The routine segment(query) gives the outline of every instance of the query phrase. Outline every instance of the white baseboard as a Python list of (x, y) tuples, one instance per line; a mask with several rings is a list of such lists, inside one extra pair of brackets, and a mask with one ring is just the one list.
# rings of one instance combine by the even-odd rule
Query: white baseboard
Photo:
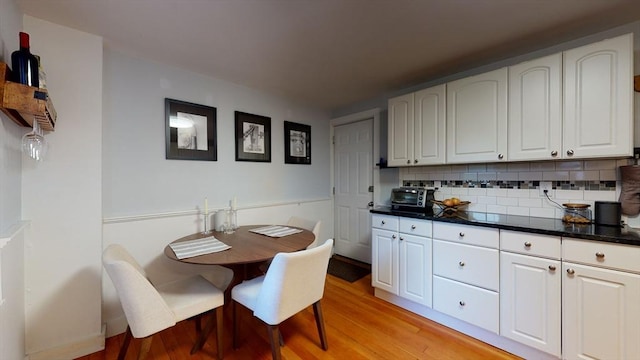
[(105, 340), (106, 326), (103, 324), (100, 334), (86, 338), (77, 342), (33, 353), (27, 355), (27, 360), (62, 360), (73, 359), (94, 353), (103, 350), (105, 347)]

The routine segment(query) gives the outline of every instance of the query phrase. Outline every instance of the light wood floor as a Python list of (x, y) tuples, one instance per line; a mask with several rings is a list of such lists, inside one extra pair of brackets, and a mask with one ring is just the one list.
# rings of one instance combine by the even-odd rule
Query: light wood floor
[[(325, 294), (322, 302), (329, 347), (326, 352), (321, 349), (311, 307), (284, 322), (281, 327), (285, 343), (282, 353), (284, 359), (445, 359), (518, 359), (518, 357), (449, 329), (374, 297), (370, 275), (352, 284), (328, 274)], [(195, 341), (194, 322), (187, 320), (154, 336), (149, 359), (191, 360), (214, 359), (216, 354), (215, 333), (210, 336), (202, 351), (191, 356), (188, 352)], [(231, 314), (230, 307), (226, 309), (225, 318), (224, 351), (225, 359), (270, 359), (271, 355), (267, 335), (266, 326), (251, 316), (249, 311), (239, 306), (241, 318), (240, 339), (240, 348), (233, 351), (231, 341)], [(107, 360), (116, 359), (124, 335), (107, 338), (105, 350), (78, 359), (80, 360)], [(133, 339), (126, 359), (134, 359), (140, 344), (139, 340)]]

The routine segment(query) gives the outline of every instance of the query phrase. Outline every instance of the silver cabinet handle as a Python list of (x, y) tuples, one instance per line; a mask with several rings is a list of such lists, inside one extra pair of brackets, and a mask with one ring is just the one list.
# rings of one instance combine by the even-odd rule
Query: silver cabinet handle
[(552, 265), (548, 265), (550, 266), (548, 267), (550, 271), (554, 271), (556, 270), (556, 266)]
[(459, 235), (460, 237), (464, 237), (465, 236), (464, 232), (460, 232)]
[(459, 305), (461, 306), (465, 306), (465, 302), (463, 301), (459, 301)]
[(416, 228), (415, 224), (414, 226), (413, 224), (411, 227), (412, 230), (415, 230)]
[(551, 155), (552, 157), (556, 157), (558, 155), (558, 151), (554, 150), (551, 152)]
[(528, 248), (530, 248), (532, 246), (531, 242), (528, 242), (528, 241), (524, 243), (524, 246)]
[(603, 259), (605, 256), (605, 254), (601, 252), (596, 252), (595, 255), (598, 259)]
[(504, 155), (502, 154), (498, 154), (498, 159), (502, 160), (504, 157)]
[(461, 261), (459, 262), (459, 266), (464, 267), (465, 266), (465, 262)]
[(568, 150), (567, 151), (567, 155), (571, 156), (574, 155), (574, 150), (570, 149)]
[(567, 268), (567, 272), (569, 275), (573, 275), (575, 273), (574, 269), (570, 268), (568, 270)]

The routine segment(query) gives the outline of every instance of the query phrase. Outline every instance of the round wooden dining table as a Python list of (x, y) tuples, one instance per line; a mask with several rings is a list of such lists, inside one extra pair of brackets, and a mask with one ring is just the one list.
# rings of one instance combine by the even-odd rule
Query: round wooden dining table
[[(251, 225), (240, 227), (230, 234), (219, 231), (212, 231), (205, 233), (195, 233), (175, 240), (171, 244), (213, 236), (232, 248), (222, 251), (182, 259), (178, 259), (169, 244), (163, 251), (168, 258), (186, 263), (208, 265), (219, 265), (233, 269), (234, 277), (227, 290), (231, 289), (235, 284), (259, 274), (259, 265), (273, 259), (278, 252), (293, 252), (305, 249), (314, 241), (315, 236), (311, 231), (300, 228), (301, 232), (281, 237), (272, 237), (252, 232), (250, 230), (268, 226), (266, 225)], [(293, 226), (286, 226), (292, 228)]]

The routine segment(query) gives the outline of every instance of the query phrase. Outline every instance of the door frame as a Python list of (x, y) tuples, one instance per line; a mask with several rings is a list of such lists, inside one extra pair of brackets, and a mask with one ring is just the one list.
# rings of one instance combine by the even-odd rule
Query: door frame
[[(335, 163), (334, 158), (335, 154), (333, 141), (334, 137), (335, 127), (369, 119), (373, 119), (372, 129), (373, 143), (372, 155), (373, 167), (372, 165), (373, 172), (372, 176), (373, 186), (373, 198), (374, 206), (382, 203), (380, 191), (380, 168), (377, 164), (380, 159), (380, 132), (381, 108), (374, 108), (369, 110), (364, 111), (331, 119), (330, 122), (330, 136), (329, 140), (330, 144), (330, 191), (333, 211), (335, 208), (335, 196), (334, 192), (335, 186), (334, 171)], [(333, 221), (333, 233), (336, 234), (335, 223)]]

